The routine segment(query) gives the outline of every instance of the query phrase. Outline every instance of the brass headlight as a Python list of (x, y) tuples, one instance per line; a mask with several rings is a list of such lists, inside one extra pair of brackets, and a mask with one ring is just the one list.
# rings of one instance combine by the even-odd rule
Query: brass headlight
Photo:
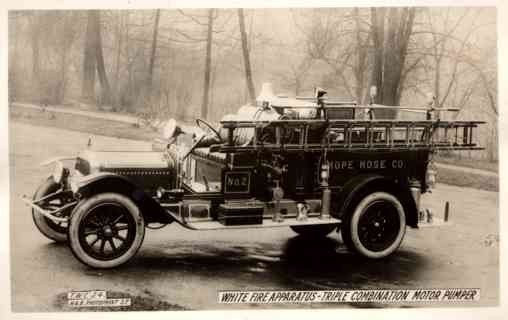
[(54, 181), (58, 184), (62, 182), (62, 179), (64, 175), (64, 168), (62, 162), (58, 161), (54, 163), (56, 164), (55, 165), (52, 176), (53, 176)]

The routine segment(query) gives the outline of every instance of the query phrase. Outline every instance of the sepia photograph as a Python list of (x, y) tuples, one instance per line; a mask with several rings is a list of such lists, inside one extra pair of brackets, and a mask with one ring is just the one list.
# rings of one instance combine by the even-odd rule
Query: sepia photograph
[(12, 313), (291, 309), (438, 308), (498, 307), (500, 303), (500, 254), (498, 92), (498, 8), (494, 6), (404, 6), (266, 7), (226, 8), (209, 3), (209, 8), (13, 9), (7, 12), (8, 98), (8, 145), (9, 225), (10, 305)]

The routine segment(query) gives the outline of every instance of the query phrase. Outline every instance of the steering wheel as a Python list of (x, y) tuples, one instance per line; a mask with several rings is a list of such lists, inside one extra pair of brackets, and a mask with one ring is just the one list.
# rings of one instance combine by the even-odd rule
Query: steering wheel
[(222, 138), (217, 130), (213, 128), (213, 126), (204, 120), (200, 119), (196, 119), (196, 123), (199, 128), (206, 132), (210, 132), (212, 133), (218, 138), (219, 142), (222, 142)]
[[(188, 152), (184, 155), (182, 159), (183, 159), (187, 158), (207, 135), (207, 133), (212, 133), (218, 137), (219, 142), (222, 142), (222, 139), (220, 135), (210, 124), (205, 121), (201, 119), (196, 119), (196, 123), (198, 127), (204, 131), (205, 131), (205, 134), (201, 135), (194, 143), (190, 148)], [(201, 126), (204, 125), (204, 128)]]
[(206, 136), (205, 133), (198, 138), (190, 148), (188, 152), (182, 157), (182, 160), (187, 158), (194, 150), (199, 144)]

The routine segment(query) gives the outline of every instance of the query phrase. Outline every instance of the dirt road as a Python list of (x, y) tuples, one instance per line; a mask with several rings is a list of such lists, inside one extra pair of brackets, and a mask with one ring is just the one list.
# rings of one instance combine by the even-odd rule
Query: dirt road
[[(299, 238), (289, 229), (271, 229), (251, 231), (188, 231), (174, 224), (157, 231), (148, 230), (142, 248), (132, 261), (119, 269), (103, 271), (92, 270), (77, 261), (66, 246), (53, 243), (40, 235), (33, 224), (29, 210), (17, 197), (22, 194), (31, 194), (52, 169), (39, 167), (38, 163), (49, 157), (76, 154), (88, 141), (88, 134), (10, 122), (10, 129), (10, 218), (12, 302), (13, 311), (49, 311), (70, 310), (66, 306), (65, 294), (72, 290), (102, 289), (124, 296), (132, 297), (137, 309), (192, 309), (309, 307), (309, 305), (225, 305), (217, 303), (217, 290), (270, 289), (423, 288), (468, 287), (481, 288), (481, 301), (474, 303), (460, 303), (453, 306), (494, 305), (498, 304), (499, 276), (498, 193), (441, 185), (431, 195), (424, 197), (424, 203), (441, 212), (446, 199), (452, 203), (451, 226), (416, 230), (408, 229), (406, 237), (400, 250), (388, 259), (377, 261), (361, 260), (348, 253), (335, 235), (319, 241), (310, 241)], [(138, 149), (151, 148), (146, 143), (105, 137), (94, 137), (95, 148)], [(311, 307), (352, 307), (344, 304), (322, 304)], [(406, 306), (424, 307), (432, 305), (411, 303)]]

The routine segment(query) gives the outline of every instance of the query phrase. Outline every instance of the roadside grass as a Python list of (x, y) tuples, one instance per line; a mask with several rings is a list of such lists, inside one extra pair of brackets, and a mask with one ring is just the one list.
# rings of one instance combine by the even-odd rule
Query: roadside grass
[(437, 182), (456, 186), (487, 190), (488, 191), (499, 191), (499, 178), (494, 176), (490, 176), (467, 172), (459, 170), (450, 169), (440, 167), (442, 168), (438, 168), (437, 178)]
[(88, 117), (74, 114), (58, 113), (47, 111), (42, 111), (35, 109), (17, 107), (9, 109), (9, 119), (12, 121), (41, 126), (46, 126), (88, 133), (92, 134), (122, 138), (136, 140), (150, 141), (159, 136), (158, 133), (148, 128), (139, 127), (132, 124), (102, 119)]
[[(10, 121), (14, 121), (33, 125), (54, 127), (64, 129), (77, 131), (106, 136), (146, 141), (150, 141), (159, 136), (159, 134), (151, 129), (140, 127), (125, 123), (71, 114), (56, 113), (26, 108), (10, 108)], [(453, 185), (493, 191), (499, 191), (499, 178), (495, 177), (471, 173), (459, 170), (439, 168), (437, 178), (437, 182)], [(434, 159), (438, 162), (471, 168), (481, 169), (496, 172), (498, 171), (498, 163), (471, 159), (459, 159), (437, 155)]]
[(484, 170), (497, 173), (499, 170), (499, 165), (498, 161), (491, 161), (480, 159), (459, 158), (459, 157), (451, 155), (438, 154), (434, 156), (434, 160), (441, 163), (446, 164), (460, 166), (464, 167)]

